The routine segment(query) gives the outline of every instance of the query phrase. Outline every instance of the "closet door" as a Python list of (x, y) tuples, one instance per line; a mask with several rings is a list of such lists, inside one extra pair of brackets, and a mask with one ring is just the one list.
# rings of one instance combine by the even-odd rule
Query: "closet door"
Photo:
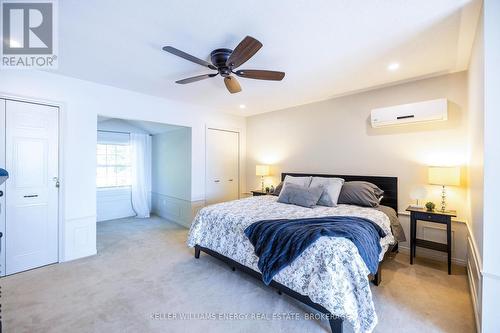
[(6, 164), (10, 177), (6, 183), (6, 231), (5, 235), (6, 247), (6, 273), (11, 274), (52, 263), (58, 262), (58, 108), (43, 105), (6, 100)]
[(239, 198), (239, 133), (235, 132), (213, 129), (207, 129), (206, 146), (206, 196), (207, 204), (211, 204), (226, 201), (234, 200)]

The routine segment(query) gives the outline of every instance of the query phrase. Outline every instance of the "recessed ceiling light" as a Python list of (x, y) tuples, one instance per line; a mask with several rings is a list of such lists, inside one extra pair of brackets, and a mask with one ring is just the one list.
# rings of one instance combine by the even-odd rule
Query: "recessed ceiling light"
[(246, 107), (246, 105), (244, 104), (240, 104), (239, 107), (241, 109), (245, 109)]
[(387, 68), (387, 69), (391, 71), (395, 71), (395, 70), (399, 69), (400, 65), (399, 63), (392, 63), (388, 65)]

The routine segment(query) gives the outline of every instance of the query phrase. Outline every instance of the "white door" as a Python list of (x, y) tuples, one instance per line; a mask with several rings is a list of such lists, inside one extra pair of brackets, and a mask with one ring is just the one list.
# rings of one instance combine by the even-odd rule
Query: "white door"
[(212, 129), (208, 129), (206, 140), (206, 195), (207, 203), (209, 204), (238, 199), (239, 197), (239, 133), (230, 131)]
[(6, 183), (6, 273), (11, 274), (56, 262), (58, 261), (58, 190), (57, 186), (58, 174), (58, 108), (42, 105), (6, 100), (6, 166), (10, 176)]

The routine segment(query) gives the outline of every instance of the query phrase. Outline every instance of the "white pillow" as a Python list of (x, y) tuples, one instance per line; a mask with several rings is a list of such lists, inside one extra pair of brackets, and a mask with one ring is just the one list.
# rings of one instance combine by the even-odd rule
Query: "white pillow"
[(338, 178), (313, 177), (309, 187), (323, 187), (323, 193), (320, 198), (317, 204), (318, 205), (326, 206), (331, 207), (337, 206), (338, 199), (343, 185), (344, 183), (344, 179)]

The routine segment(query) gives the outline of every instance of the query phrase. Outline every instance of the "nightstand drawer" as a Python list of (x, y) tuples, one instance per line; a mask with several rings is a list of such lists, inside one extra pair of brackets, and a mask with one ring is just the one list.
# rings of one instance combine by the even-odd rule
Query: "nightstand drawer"
[(450, 220), (450, 216), (435, 214), (432, 212), (412, 212), (413, 216), (418, 220), (434, 222), (439, 223), (446, 223)]

